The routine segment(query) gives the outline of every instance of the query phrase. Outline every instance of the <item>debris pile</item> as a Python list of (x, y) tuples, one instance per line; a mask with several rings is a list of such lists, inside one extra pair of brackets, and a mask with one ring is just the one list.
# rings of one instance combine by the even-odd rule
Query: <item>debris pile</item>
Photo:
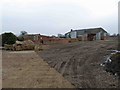
[(27, 41), (23, 41), (23, 45), (22, 46), (23, 50), (34, 50), (35, 45), (33, 41), (29, 40), (25, 40)]
[(42, 45), (35, 45), (34, 49), (36, 52), (39, 51), (43, 50)]
[(5, 44), (4, 47), (5, 50), (13, 50), (13, 45), (11, 45)]
[(12, 45), (5, 44), (5, 50), (11, 50), (15, 51), (28, 50), (34, 50), (35, 45), (33, 41), (29, 40), (27, 40), (22, 42), (20, 41), (16, 41), (16, 43)]
[(116, 50), (112, 50), (111, 53), (101, 65), (102, 66), (103, 66), (106, 71), (107, 72), (108, 72), (119, 77), (120, 79), (120, 51)]

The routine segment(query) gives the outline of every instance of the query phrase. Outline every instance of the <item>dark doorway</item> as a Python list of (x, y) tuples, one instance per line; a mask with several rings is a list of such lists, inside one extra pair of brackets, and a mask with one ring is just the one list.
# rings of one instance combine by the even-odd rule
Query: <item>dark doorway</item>
[(88, 34), (87, 39), (88, 41), (92, 41), (96, 39), (96, 34)]

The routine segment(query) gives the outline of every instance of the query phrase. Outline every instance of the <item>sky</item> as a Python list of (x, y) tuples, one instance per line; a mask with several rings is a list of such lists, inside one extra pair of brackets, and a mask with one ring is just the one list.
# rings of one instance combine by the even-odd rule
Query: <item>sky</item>
[(59, 33), (64, 34), (72, 29), (74, 29), (72, 30), (78, 29), (95, 28), (100, 27), (104, 28), (107, 32), (111, 34), (118, 33), (118, 1), (120, 0), (1, 0), (2, 2), (0, 5), (1, 6), (0, 9), (1, 10), (0, 15), (0, 25), (2, 28), (0, 27), (0, 33), (8, 32), (12, 32), (17, 35), (21, 34), (20, 33), (20, 31), (26, 31), (31, 34), (40, 33), (38, 34), (51, 35), (56, 35)]

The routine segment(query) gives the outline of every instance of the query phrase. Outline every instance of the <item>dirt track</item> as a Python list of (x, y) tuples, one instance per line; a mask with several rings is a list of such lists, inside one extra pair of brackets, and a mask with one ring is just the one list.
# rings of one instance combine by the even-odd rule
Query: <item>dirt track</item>
[(60, 73), (69, 81), (78, 88), (114, 88), (118, 87), (118, 82), (117, 78), (116, 78), (103, 70), (103, 69), (100, 65), (104, 60), (104, 56), (105, 56), (111, 53), (110, 52), (106, 50), (112, 50), (117, 49), (117, 40), (107, 40), (105, 41), (94, 41), (80, 42), (68, 44), (60, 45), (55, 45), (50, 48), (50, 49), (40, 52), (39, 53), (39, 54), (50, 66), (54, 68)]
[(62, 77), (57, 71), (52, 68), (45, 62), (33, 51), (16, 51), (13, 52), (9, 51), (3, 51), (2, 54), (2, 88), (74, 88), (74, 86), (69, 82)]

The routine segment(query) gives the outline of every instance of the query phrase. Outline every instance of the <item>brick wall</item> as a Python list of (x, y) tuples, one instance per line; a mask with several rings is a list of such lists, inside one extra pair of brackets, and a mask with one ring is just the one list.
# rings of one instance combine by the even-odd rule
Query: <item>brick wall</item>
[(77, 39), (73, 39), (59, 38), (55, 38), (47, 36), (37, 34), (35, 35), (28, 35), (24, 36), (24, 39), (27, 40), (31, 40), (36, 44), (41, 44), (43, 40), (43, 44), (48, 44), (55, 43), (64, 44), (72, 42), (75, 42), (79, 40)]

